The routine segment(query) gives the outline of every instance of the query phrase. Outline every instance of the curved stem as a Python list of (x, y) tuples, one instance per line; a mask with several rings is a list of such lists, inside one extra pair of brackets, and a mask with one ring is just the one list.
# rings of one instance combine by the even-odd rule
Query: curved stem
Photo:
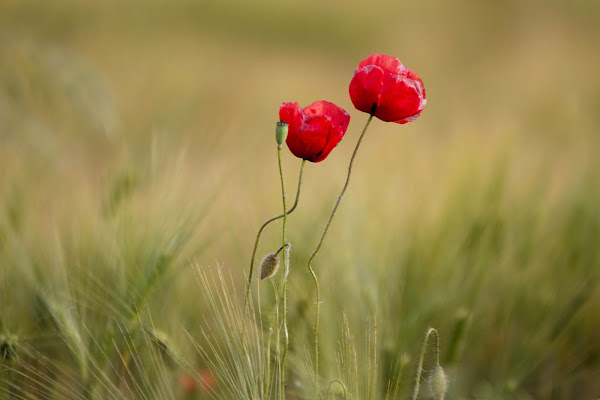
[(314, 331), (315, 333), (315, 343), (314, 347), (315, 361), (315, 375), (314, 379), (315, 393), (315, 399), (318, 400), (319, 386), (319, 381), (318, 383), (319, 375), (318, 369), (319, 361), (319, 324), (320, 302), (320, 292), (319, 283), (316, 275), (309, 260), (308, 267), (309, 271), (313, 278), (315, 284), (316, 294), (316, 310)]
[(315, 384), (315, 399), (318, 399), (319, 387), (318, 378), (319, 356), (318, 342), (319, 328), (320, 296), (319, 286), (317, 277), (312, 267), (312, 262), (315, 257), (322, 246), (323, 242), (342, 199), (348, 187), (351, 175), (353, 164), (359, 148), (369, 125), (373, 117), (372, 113), (368, 119), (359, 138), (349, 163), (346, 181), (340, 194), (338, 197), (322, 236), (315, 250), (309, 259), (308, 264), (308, 268), (312, 276), (315, 283), (317, 301), (316, 305), (315, 330)]
[(420, 381), (424, 359), (424, 358), (429, 340), (429, 338), (433, 335), (435, 339), (435, 347), (436, 361), (436, 365), (440, 365), (440, 359), (439, 340), (437, 331), (433, 328), (429, 328), (426, 333), (424, 341), (418, 362), (417, 368), (417, 372), (415, 380), (415, 384), (413, 392), (411, 399), (416, 400), (417, 398), (420, 386)]
[[(256, 254), (260, 238), (263, 231), (270, 223), (284, 217), (284, 214), (280, 214), (265, 221), (259, 229), (257, 234), (250, 263), (250, 268), (247, 282), (246, 286), (244, 306), (244, 316), (246, 316), (248, 312), (249, 298)], [(301, 191), (301, 188), (303, 171), (306, 160), (302, 160), (299, 173), (298, 184), (295, 201), (291, 208), (287, 211), (285, 215), (291, 214), (296, 208), (298, 204)]]
[(335, 379), (331, 381), (330, 381), (327, 392), (326, 399), (328, 400), (331, 388), (334, 383), (338, 383), (342, 388), (343, 390), (343, 394), (344, 400), (348, 399), (347, 398), (347, 395), (346, 388), (344, 384), (341, 380)]
[[(283, 313), (282, 321), (283, 325), (284, 341), (284, 348), (281, 361), (281, 371), (280, 375), (282, 399), (285, 399), (285, 364), (289, 342), (287, 326), (287, 276), (289, 272), (289, 245), (283, 253), (283, 263), (286, 268), (282, 277)], [(281, 184), (283, 211), (282, 236), (282, 247), (286, 247), (286, 230), (287, 214), (286, 196), (282, 165), (281, 156), (281, 144), (278, 147), (278, 160)]]
[(284, 248), (285, 247), (286, 249), (290, 247), (292, 245), (289, 243), (284, 243), (286, 244), (282, 246), (273, 254), (278, 255)]

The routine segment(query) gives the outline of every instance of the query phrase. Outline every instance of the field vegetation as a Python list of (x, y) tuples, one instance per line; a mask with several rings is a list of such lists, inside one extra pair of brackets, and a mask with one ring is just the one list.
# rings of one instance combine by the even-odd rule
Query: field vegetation
[[(261, 282), (260, 300), (253, 289), (253, 321), (243, 319), (244, 285), (257, 229), (267, 219), (282, 212), (274, 128), (281, 102), (329, 99), (349, 111), (352, 119), (344, 140), (323, 163), (305, 165), (301, 202), (287, 221), (291, 255), (288, 304), (289, 345), (287, 399), (313, 398), (312, 365), (314, 286), (306, 265), (342, 185), (350, 155), (368, 115), (354, 110), (347, 89), (357, 63), (375, 51), (396, 56), (423, 78), (429, 101), (420, 119), (401, 126), (374, 121), (358, 156), (350, 187), (315, 266), (321, 285), (321, 386), (323, 398), (332, 379), (344, 382), (348, 399), (408, 398), (414, 384), (416, 362), (428, 327), (439, 330), (441, 363), (449, 378), (448, 399), (593, 399), (600, 397), (600, 84), (599, 62), (600, 4), (589, 1), (430, 1), (232, 2), (212, 0), (55, 1), (3, 0), (0, 4), (0, 399), (236, 399), (277, 397), (278, 384), (265, 381), (268, 329), (268, 321), (274, 302), (273, 284)], [(264, 231), (257, 260), (280, 247), (280, 220)], [(285, 149), (283, 162), (289, 198), (293, 198), (300, 161)], [(423, 377), (434, 367), (433, 353), (427, 353)], [(342, 398), (341, 385), (333, 385), (329, 398)], [(243, 344), (238, 336), (242, 324), (248, 330)], [(425, 381), (419, 399), (428, 397)]]

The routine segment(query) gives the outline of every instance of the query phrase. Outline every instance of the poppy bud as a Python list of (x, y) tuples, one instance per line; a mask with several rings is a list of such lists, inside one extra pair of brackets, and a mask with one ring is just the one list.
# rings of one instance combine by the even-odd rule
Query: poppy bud
[(279, 257), (275, 254), (268, 254), (263, 260), (261, 264), (260, 277), (261, 281), (265, 279), (270, 278), (276, 274), (279, 268)]
[(277, 144), (281, 146), (286, 140), (288, 133), (288, 124), (284, 121), (282, 120), (276, 123), (276, 138)]
[(430, 375), (428, 380), (431, 393), (436, 400), (443, 400), (445, 393), (447, 389), (447, 378), (444, 372), (442, 367), (440, 365), (436, 365), (432, 371)]

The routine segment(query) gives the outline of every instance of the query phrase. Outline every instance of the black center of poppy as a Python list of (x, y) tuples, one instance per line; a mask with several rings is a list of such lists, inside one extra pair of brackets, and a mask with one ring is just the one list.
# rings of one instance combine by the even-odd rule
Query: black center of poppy
[(378, 103), (373, 103), (372, 107), (371, 108), (370, 114), (374, 115), (372, 114), (374, 114), (376, 110), (378, 105), (376, 104)]

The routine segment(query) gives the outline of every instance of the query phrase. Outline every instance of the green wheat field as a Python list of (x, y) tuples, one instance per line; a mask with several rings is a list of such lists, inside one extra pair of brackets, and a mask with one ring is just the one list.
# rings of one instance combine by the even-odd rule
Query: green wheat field
[[(315, 290), (306, 266), (345, 179), (347, 165), (367, 115), (354, 109), (347, 88), (359, 61), (376, 52), (393, 55), (422, 77), (429, 101), (419, 120), (403, 126), (374, 120), (358, 155), (348, 191), (314, 266), (321, 286), (320, 375), (321, 399), (344, 399), (341, 385), (328, 383), (340, 379), (352, 400), (409, 399), (414, 386), (417, 361), (428, 327), (439, 331), (440, 361), (449, 380), (445, 399), (600, 399), (600, 2), (587, 0), (429, 1), (242, 1), (208, 0), (56, 1), (0, 0), (0, 399), (280, 399), (281, 388), (263, 377), (277, 354), (268, 326), (277, 280), (253, 283), (252, 319), (243, 318), (244, 287), (257, 230), (265, 220), (282, 212), (275, 132), (280, 103), (295, 100), (304, 106), (324, 98), (346, 109), (352, 117), (347, 134), (325, 162), (306, 164), (299, 206), (287, 219), (287, 236), (292, 245), (287, 308), (290, 339), (285, 392), (287, 399), (313, 399), (312, 357)], [(281, 220), (265, 229), (256, 260), (280, 247)], [(284, 147), (283, 158), (288, 197), (293, 199), (300, 161)], [(433, 352), (426, 353), (419, 399), (431, 398), (426, 379), (434, 364)]]

